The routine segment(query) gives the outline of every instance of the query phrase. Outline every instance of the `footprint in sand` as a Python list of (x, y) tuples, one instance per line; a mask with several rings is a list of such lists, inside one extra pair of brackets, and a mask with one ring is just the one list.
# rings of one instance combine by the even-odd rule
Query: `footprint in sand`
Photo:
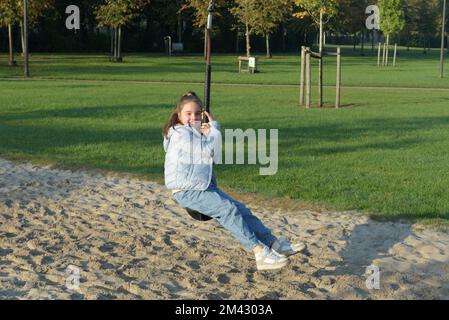
[(221, 274), (219, 275), (218, 276), (218, 280), (217, 278), (218, 282), (220, 282), (222, 284), (228, 284), (230, 282), (230, 278), (225, 274)]
[(6, 256), (14, 251), (11, 249), (4, 249), (0, 248), (0, 257), (2, 257)]
[(104, 244), (99, 248), (100, 251), (104, 253), (106, 252), (110, 252), (114, 251), (115, 248), (118, 247), (118, 243), (113, 242), (109, 242)]
[(195, 270), (200, 270), (200, 266), (198, 262), (196, 261), (190, 260), (192, 261), (187, 261), (186, 264), (188, 266), (192, 269)]

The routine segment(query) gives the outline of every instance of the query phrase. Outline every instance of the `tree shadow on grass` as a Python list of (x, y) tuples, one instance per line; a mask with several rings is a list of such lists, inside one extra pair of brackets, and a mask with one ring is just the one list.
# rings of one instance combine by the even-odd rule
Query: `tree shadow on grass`
[[(390, 136), (391, 140), (381, 143), (368, 142), (364, 144), (358, 144), (359, 149), (365, 146), (370, 148), (374, 147), (381, 150), (384, 146), (389, 149), (394, 148), (400, 149), (405, 148), (428, 141), (420, 138), (405, 138), (405, 134), (409, 135), (414, 132), (440, 128), (449, 128), (449, 117), (389, 118), (378, 118), (366, 120), (360, 120), (356, 123), (343, 121), (330, 123), (293, 127), (285, 127), (273, 125), (273, 123), (282, 123), (283, 119), (263, 118), (259, 117), (255, 120), (249, 119), (244, 122), (240, 122), (226, 123), (226, 129), (235, 129), (239, 128), (244, 131), (251, 128), (256, 130), (263, 129), (279, 129), (279, 149), (291, 148), (297, 146), (309, 146), (304, 151), (313, 155), (314, 152), (321, 153), (330, 147), (318, 147), (312, 142), (317, 141), (321, 143), (339, 143), (343, 144), (350, 140), (353, 142), (362, 138), (365, 142), (367, 137)], [(349, 152), (357, 151), (357, 147), (352, 147), (342, 146), (343, 149), (348, 148)]]
[[(163, 121), (155, 121), (161, 126), (155, 126), (154, 115), (160, 113), (159, 117), (164, 117), (173, 106), (169, 105), (131, 105), (119, 107), (115, 106), (107, 107), (89, 107), (73, 109), (53, 110), (41, 110), (19, 113), (12, 113), (0, 115), (0, 130), (2, 137), (0, 152), (5, 155), (22, 155), (27, 158), (45, 160), (75, 167), (86, 165), (101, 169), (160, 175), (163, 171), (163, 165), (164, 153), (162, 145), (162, 131)], [(127, 120), (127, 124), (121, 126), (120, 119), (131, 115), (135, 117), (138, 128), (132, 129), (132, 118)], [(41, 124), (37, 125), (19, 122), (31, 120), (42, 120)], [(65, 127), (63, 119), (68, 119), (80, 120), (75, 124), (71, 120)], [(52, 119), (61, 120), (57, 125), (53, 125)], [(148, 124), (142, 121), (148, 116)], [(94, 125), (98, 119), (98, 128)], [(83, 123), (84, 119), (90, 123)]]

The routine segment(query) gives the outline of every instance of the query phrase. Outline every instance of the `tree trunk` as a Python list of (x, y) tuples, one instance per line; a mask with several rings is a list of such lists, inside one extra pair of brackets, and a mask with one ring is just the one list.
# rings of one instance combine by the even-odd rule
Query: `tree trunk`
[(114, 59), (114, 38), (115, 40), (114, 30), (115, 30), (111, 25), (110, 30), (111, 45), (110, 56), (110, 61), (113, 61)]
[(246, 49), (247, 57), (250, 57), (251, 56), (251, 52), (250, 37), (249, 27), (247, 23), (246, 26)]
[(113, 62), (116, 62), (117, 58), (117, 29), (115, 26), (113, 29), (114, 46), (113, 53)]
[(388, 33), (387, 37), (386, 48), (386, 66), (388, 66), (389, 62), (389, 52), (390, 36)]
[(267, 58), (271, 59), (272, 57), (271, 51), (270, 48), (270, 38), (268, 32), (266, 35), (266, 58)]
[(239, 30), (237, 27), (236, 34), (236, 54), (238, 54), (240, 50), (240, 44), (239, 46), (240, 41), (239, 37), (240, 33), (239, 34)]
[(179, 14), (178, 17), (178, 42), (181, 43), (182, 41), (182, 31), (183, 27), (182, 23), (183, 23), (181, 14)]
[(363, 56), (365, 55), (364, 48), (365, 37), (365, 33), (363, 29), (362, 31), (361, 46), (361, 51), (360, 55)]
[(122, 30), (121, 26), (119, 26), (118, 31), (118, 41), (117, 50), (118, 56), (117, 58), (120, 63), (123, 59), (122, 58), (121, 48), (122, 42)]
[(427, 54), (426, 47), (426, 38), (427, 37), (423, 36), (423, 54)]
[(23, 22), (21, 20), (20, 25), (21, 42), (21, 47), (22, 51), (21, 54), (23, 58), (24, 55), (25, 46), (24, 33)]
[(28, 1), (24, 0), (23, 28), (23, 34), (24, 42), (23, 40), (24, 46), (24, 75), (26, 78), (30, 76), (29, 67), (29, 51), (28, 32), (28, 28), (29, 24), (28, 19)]
[(285, 26), (283, 26), (282, 29), (283, 35), (282, 39), (283, 39), (282, 43), (283, 47), (283, 52), (286, 52), (286, 42), (287, 30)]
[(14, 60), (13, 43), (12, 27), (11, 24), (8, 24), (8, 28), (9, 46), (9, 63), (8, 61), (9, 66), (14, 66), (16, 65), (16, 61)]

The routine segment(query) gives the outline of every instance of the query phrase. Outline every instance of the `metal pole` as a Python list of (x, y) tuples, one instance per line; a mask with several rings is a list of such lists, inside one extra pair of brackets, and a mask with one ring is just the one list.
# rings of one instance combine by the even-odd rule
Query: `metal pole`
[[(204, 106), (206, 111), (210, 113), (210, 97), (211, 77), (211, 73), (212, 69), (211, 64), (211, 36), (212, 24), (213, 4), (213, 0), (211, 0), (209, 4), (208, 11), (208, 16), (206, 28), (206, 62), (205, 83)], [(207, 122), (207, 117), (205, 117), (204, 122)]]
[(446, 13), (446, 0), (444, 0), (443, 5), (443, 13), (442, 26), (441, 45), (440, 64), (440, 78), (443, 78), (444, 76), (444, 49), (445, 33)]
[(23, 25), (24, 31), (23, 29), (24, 37), (24, 74), (25, 78), (30, 76), (29, 67), (29, 58), (28, 37), (28, 0), (23, 0), (24, 11), (23, 14), (24, 14), (23, 21)]
[[(208, 11), (208, 18), (205, 33), (205, 49), (206, 65), (205, 88), (204, 106), (206, 111), (209, 112), (210, 106), (210, 96), (211, 74), (211, 39), (210, 35), (212, 27), (213, 0), (211, 0), (209, 4)], [(201, 221), (208, 221), (212, 219), (212, 218), (205, 215), (197, 211), (187, 208), (186, 209), (189, 215), (195, 219)], [(209, 121), (205, 115), (202, 120), (203, 123)]]

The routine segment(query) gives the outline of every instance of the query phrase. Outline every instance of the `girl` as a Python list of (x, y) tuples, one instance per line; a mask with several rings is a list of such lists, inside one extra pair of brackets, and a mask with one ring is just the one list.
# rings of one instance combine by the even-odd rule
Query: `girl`
[[(305, 249), (305, 245), (301, 243), (293, 244), (283, 238), (277, 239), (245, 205), (233, 199), (218, 188), (213, 172), (214, 157), (221, 157), (221, 152), (217, 155), (218, 145), (222, 143), (219, 123), (207, 112), (202, 113), (202, 102), (194, 92), (189, 92), (182, 96), (163, 130), (164, 140), (164, 148), (166, 153), (165, 164), (165, 182), (167, 189), (172, 190), (175, 200), (183, 207), (198, 211), (215, 219), (249, 250), (254, 252), (258, 270), (267, 270), (280, 269), (288, 264), (288, 257)], [(202, 116), (207, 116), (209, 123), (201, 123)]]

